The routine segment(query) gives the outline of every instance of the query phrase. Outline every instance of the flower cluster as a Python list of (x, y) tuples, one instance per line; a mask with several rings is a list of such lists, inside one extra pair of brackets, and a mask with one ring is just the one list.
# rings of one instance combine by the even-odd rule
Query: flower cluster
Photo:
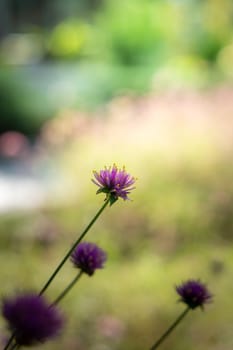
[(203, 308), (205, 304), (210, 302), (211, 301), (213, 296), (210, 293), (205, 285), (198, 280), (189, 280), (176, 287), (176, 290), (180, 297), (180, 301), (184, 303), (190, 307), (192, 309), (199, 307)]
[[(103, 268), (107, 258), (107, 254), (103, 250), (93, 243), (85, 242), (81, 241), (102, 212), (109, 202), (111, 206), (118, 198), (128, 199), (128, 195), (133, 188), (135, 180), (132, 176), (127, 173), (124, 167), (122, 170), (113, 165), (112, 167), (106, 168), (98, 173), (94, 171), (95, 180), (91, 179), (99, 188), (98, 193), (103, 192), (108, 195), (107, 201), (100, 209), (59, 264), (49, 279), (41, 290), (39, 294), (27, 293), (11, 299), (7, 298), (3, 301), (2, 310), (2, 314), (7, 322), (12, 334), (3, 350), (19, 348), (22, 344), (29, 346), (37, 343), (41, 343), (57, 335), (63, 326), (63, 319), (56, 306), (72, 288), (76, 283), (83, 272), (90, 276), (94, 274), (95, 270)], [(43, 295), (65, 263), (70, 258), (74, 266), (81, 271), (67, 286), (58, 296), (53, 303), (49, 303), (44, 299)]]
[[(56, 306), (66, 295), (77, 282), (83, 273), (89, 276), (93, 276), (96, 270), (103, 268), (107, 258), (107, 253), (94, 243), (86, 242), (81, 242), (86, 234), (109, 203), (111, 205), (120, 198), (127, 200), (130, 193), (134, 188), (135, 178), (126, 172), (125, 168), (119, 169), (114, 165), (98, 172), (94, 170), (94, 179), (91, 180), (99, 187), (97, 193), (105, 193), (106, 197), (105, 202), (83, 232), (78, 238), (57, 267), (47, 282), (38, 294), (32, 293), (27, 293), (11, 298), (4, 298), (2, 305), (2, 314), (7, 322), (11, 335), (4, 349), (7, 350), (19, 349), (20, 346), (30, 346), (35, 344), (42, 343), (58, 335), (64, 326), (64, 318)], [(178, 324), (186, 315), (190, 309), (203, 308), (205, 304), (212, 301), (212, 295), (208, 290), (206, 285), (197, 280), (191, 279), (175, 287), (180, 298), (179, 300), (188, 306), (175, 321), (155, 343), (150, 350), (155, 350), (162, 343)], [(79, 269), (78, 273), (75, 277), (58, 296), (52, 303), (47, 302), (43, 295), (60, 270), (69, 258), (74, 267)]]
[(113, 166), (108, 168), (106, 167), (98, 172), (94, 170), (94, 179), (91, 180), (99, 187), (97, 193), (106, 193), (110, 200), (110, 204), (112, 204), (119, 198), (125, 200), (129, 199), (128, 194), (136, 187), (133, 187), (134, 183), (135, 183), (136, 179), (126, 172), (125, 167), (123, 169), (119, 169), (114, 163)]
[(56, 307), (52, 306), (45, 300), (43, 296), (39, 296), (30, 292), (29, 294), (25, 294), (12, 298), (8, 298), (3, 301), (2, 310), (2, 314), (7, 321), (10, 329), (15, 335), (15, 340), (18, 345), (24, 345), (28, 346), (44, 342), (49, 339), (54, 337), (61, 331), (64, 321), (62, 316)]
[(78, 245), (71, 255), (71, 260), (75, 267), (79, 268), (80, 269), (85, 273), (91, 276), (93, 275), (96, 269), (100, 269), (104, 267), (104, 264), (107, 258), (106, 254), (103, 250), (93, 243), (85, 242), (83, 242)]

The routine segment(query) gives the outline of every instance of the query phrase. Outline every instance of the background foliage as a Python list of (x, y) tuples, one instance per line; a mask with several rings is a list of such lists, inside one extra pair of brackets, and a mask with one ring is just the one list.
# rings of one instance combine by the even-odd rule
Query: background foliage
[(232, 81), (232, 69), (233, 5), (231, 0), (212, 0), (198, 1), (164, 0), (84, 1), (69, 0), (65, 2), (59, 1), (35, 1), (3, 0), (1, 6), (0, 45), (0, 102), (2, 107), (1, 130), (11, 128), (16, 121), (15, 127), (28, 134), (35, 135), (42, 123), (56, 111), (67, 106), (88, 108), (98, 105), (114, 96), (130, 90), (140, 93), (154, 89), (159, 90), (169, 87), (195, 86), (200, 87), (223, 81)]

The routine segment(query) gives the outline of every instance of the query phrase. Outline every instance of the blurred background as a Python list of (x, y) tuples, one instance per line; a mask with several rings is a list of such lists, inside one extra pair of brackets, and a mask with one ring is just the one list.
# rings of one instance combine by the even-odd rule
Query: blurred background
[[(106, 267), (90, 279), (84, 276), (61, 305), (67, 318), (67, 326), (59, 340), (43, 345), (43, 349), (108, 350), (136, 350), (149, 349), (155, 340), (183, 309), (173, 287), (188, 278), (198, 278), (207, 283), (215, 298), (214, 303), (206, 307), (206, 312), (193, 311), (176, 331), (160, 348), (166, 350), (228, 350), (233, 348), (232, 330), (233, 254), (233, 160), (233, 1), (227, 0), (1, 0), (0, 7), (0, 221), (1, 296), (11, 295), (20, 290), (39, 290), (70, 246), (102, 204), (104, 197), (95, 193), (97, 189), (91, 181), (92, 171), (116, 163), (138, 178), (137, 187), (131, 194), (132, 202), (119, 201), (105, 211), (86, 238), (96, 243), (108, 252)], [(48, 291), (48, 296), (54, 298), (76, 273), (68, 264)], [(5, 336), (5, 324), (0, 320), (0, 335)]]

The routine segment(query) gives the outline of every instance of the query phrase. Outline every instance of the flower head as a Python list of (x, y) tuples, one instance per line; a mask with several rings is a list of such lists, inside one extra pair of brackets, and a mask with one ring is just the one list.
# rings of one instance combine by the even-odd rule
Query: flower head
[(136, 179), (126, 172), (125, 168), (120, 169), (114, 164), (107, 168), (106, 166), (104, 170), (100, 170), (100, 172), (94, 171), (94, 179), (91, 180), (99, 187), (97, 193), (105, 193), (110, 196), (110, 204), (113, 204), (119, 197), (125, 200), (128, 199), (128, 194), (136, 187), (132, 187)]
[(96, 269), (102, 269), (107, 257), (106, 253), (103, 250), (93, 243), (86, 242), (82, 242), (77, 246), (71, 255), (71, 261), (73, 262), (74, 266), (80, 269), (85, 273), (91, 276), (93, 275)]
[(196, 309), (194, 308), (199, 307), (203, 308), (204, 304), (205, 304), (211, 301), (212, 297), (212, 296), (205, 285), (198, 280), (189, 280), (184, 283), (176, 287), (176, 290), (180, 297), (180, 301), (188, 305), (191, 309)]
[(44, 297), (28, 293), (14, 298), (10, 298), (3, 300), (2, 311), (3, 316), (7, 321), (10, 329), (15, 335), (15, 340), (18, 345), (33, 345), (39, 342), (43, 342), (57, 335), (63, 326), (63, 319), (59, 311), (53, 306), (47, 303)]

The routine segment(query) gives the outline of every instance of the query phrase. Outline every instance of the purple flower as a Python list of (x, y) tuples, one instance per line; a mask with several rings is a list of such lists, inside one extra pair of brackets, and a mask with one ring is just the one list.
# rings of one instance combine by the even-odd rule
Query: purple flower
[(13, 298), (3, 299), (2, 310), (3, 317), (7, 320), (10, 329), (15, 335), (15, 340), (18, 345), (26, 345), (28, 346), (33, 345), (39, 342), (44, 342), (50, 338), (55, 337), (61, 329), (63, 325), (63, 319), (60, 313), (55, 307), (48, 304), (44, 298), (44, 297), (30, 293)]
[(205, 303), (211, 302), (213, 296), (210, 293), (205, 285), (198, 280), (189, 280), (184, 283), (176, 287), (176, 290), (180, 297), (180, 301), (188, 305), (191, 309), (195, 309), (197, 307), (201, 307), (202, 309)]
[(129, 174), (125, 171), (125, 167), (122, 169), (118, 169), (114, 163), (112, 167), (105, 167), (105, 169), (99, 171), (101, 172), (93, 171), (95, 179), (91, 180), (100, 188), (96, 193), (105, 193), (110, 195), (110, 204), (113, 204), (119, 197), (125, 200), (128, 199), (128, 194), (136, 187), (132, 187), (136, 179)]
[(103, 268), (103, 266), (107, 258), (106, 254), (103, 250), (93, 243), (86, 242), (82, 242), (77, 246), (71, 255), (71, 261), (73, 262), (74, 266), (82, 270), (82, 271), (90, 276), (94, 274), (95, 270)]

